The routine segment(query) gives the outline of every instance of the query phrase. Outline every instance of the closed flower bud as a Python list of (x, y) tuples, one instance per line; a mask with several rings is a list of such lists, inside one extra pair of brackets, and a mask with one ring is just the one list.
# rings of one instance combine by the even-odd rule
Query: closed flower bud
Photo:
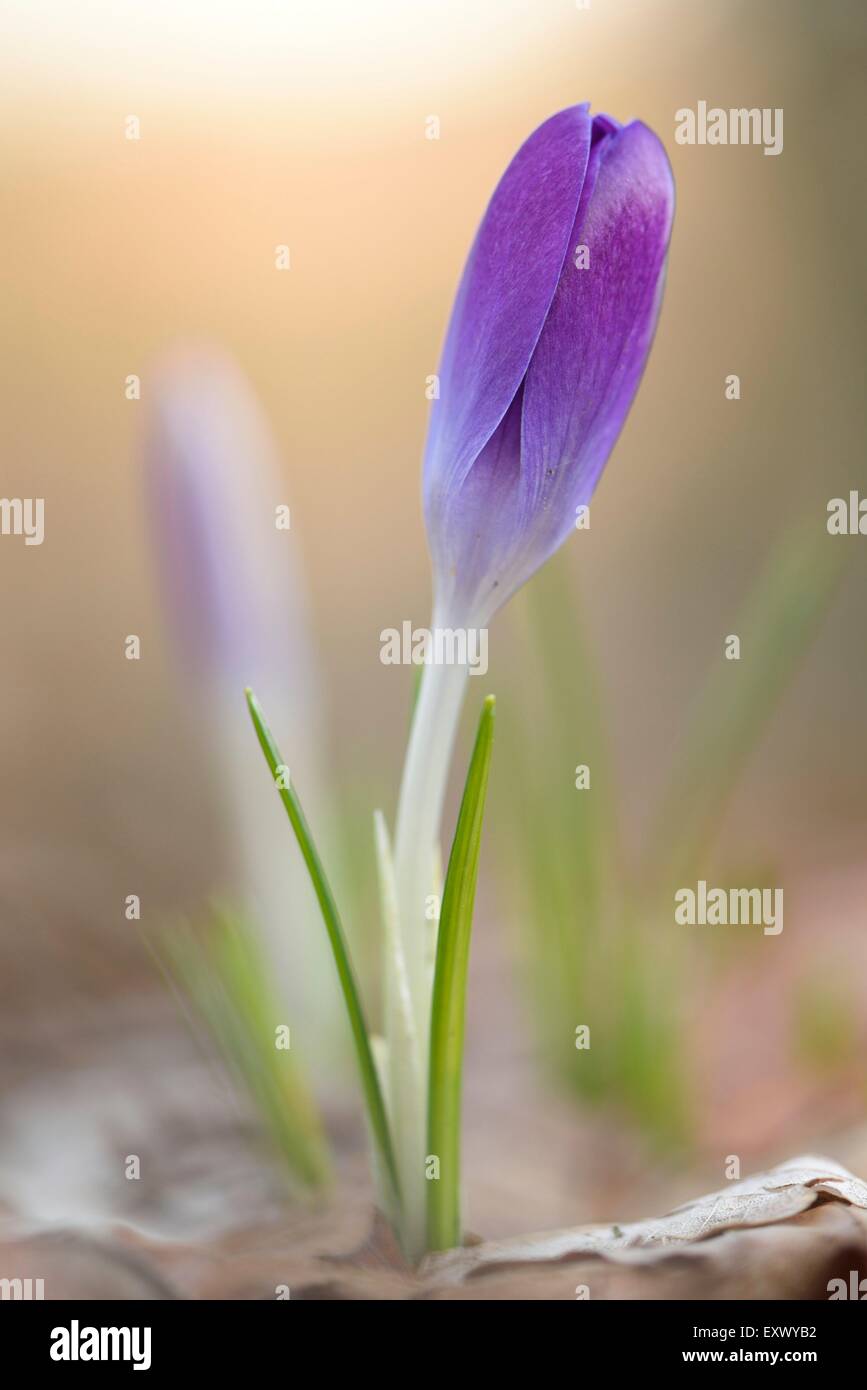
[(647, 358), (659, 310), (674, 206), (673, 180), (662, 142), (640, 121), (624, 126), (581, 105), (562, 111), (541, 125), (518, 151), (496, 189), (477, 233), (454, 304), (440, 370), (440, 399), (433, 404), (424, 469), (425, 515), (434, 568), (435, 610), (444, 620), (484, 624), (562, 543), (574, 527), (577, 509), (588, 503), (632, 403)]

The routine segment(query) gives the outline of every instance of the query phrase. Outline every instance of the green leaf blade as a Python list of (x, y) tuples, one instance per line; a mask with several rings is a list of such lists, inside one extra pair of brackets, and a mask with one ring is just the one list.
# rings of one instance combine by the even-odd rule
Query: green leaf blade
[(388, 1205), (396, 1210), (400, 1205), (400, 1187), (391, 1133), (360, 993), (342, 924), (333, 894), (297, 795), (290, 783), (276, 782), (280, 771), (285, 766), (256, 697), (249, 688), (245, 691), (249, 710), (259, 743), (295, 834), (315, 891), (328, 935), (350, 1023), (372, 1136), (385, 1174), (392, 1189)]
[(461, 1243), (460, 1192), (460, 1131), (463, 1048), (468, 965), (481, 836), (492, 747), (494, 716), (494, 697), (485, 700), (465, 786), (447, 872), (440, 918), (431, 1013), (428, 1113), (428, 1152), (439, 1159), (439, 1177), (429, 1179), (427, 1197), (428, 1247), (434, 1250), (451, 1248)]
[[(276, 1149), (282, 1154), (295, 1185), (314, 1191), (328, 1188), (333, 1178), (328, 1146), (321, 1119), (299, 1063), (287, 1052), (276, 1051), (274, 1029), (280, 1018), (270, 990), (266, 960), (261, 956), (255, 930), (242, 912), (223, 903), (213, 903), (207, 921), (195, 925), (182, 921), (145, 937), (146, 944), (180, 1004), (195, 1035), (201, 1034), (200, 1022), (211, 1035), (233, 1075), (250, 1093), (264, 1120)], [(183, 1006), (188, 1002), (195, 1014)]]

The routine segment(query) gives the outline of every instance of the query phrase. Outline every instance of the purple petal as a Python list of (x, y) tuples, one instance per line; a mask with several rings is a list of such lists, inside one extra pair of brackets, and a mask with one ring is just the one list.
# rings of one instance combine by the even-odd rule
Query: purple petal
[(526, 509), (536, 517), (525, 552), (510, 579), (514, 588), (524, 581), (568, 535), (574, 523), (576, 507), (588, 502), (626, 417), (642, 375), (657, 320), (674, 208), (674, 186), (667, 157), (659, 138), (638, 121), (595, 144), (586, 188), (570, 242), (590, 247), (590, 268), (579, 271), (571, 261), (567, 263), (526, 377), (522, 418), (522, 485)]
[(586, 104), (562, 111), (541, 125), (517, 152), (495, 191), (476, 236), (454, 305), (440, 369), (440, 400), (433, 407), (425, 463), (425, 510), (436, 509), (438, 498), (461, 482), (506, 413), (526, 372), (560, 278), (583, 183), (591, 142), (591, 121)]
[(437, 529), (431, 536), (436, 576), (435, 608), (444, 625), (472, 613), (480, 623), (509, 595), (501, 586), (513, 559), (517, 540), (526, 534), (530, 518), (525, 514), (521, 480), (521, 418), (524, 388), (522, 383), (504, 418), (482, 450), (462, 484), (443, 496), (438, 512)]
[[(658, 314), (674, 201), (672, 177), (664, 149), (652, 132), (638, 122), (624, 129), (608, 117), (596, 117), (581, 197), (568, 242), (569, 254), (525, 377), (502, 420), (460, 482), (454, 482), (427, 507), (440, 607), (474, 613), (475, 621), (485, 621), (550, 556), (572, 530), (577, 506), (588, 502), (625, 418), (642, 374)], [(578, 244), (590, 247), (590, 268), (579, 270), (573, 261)]]

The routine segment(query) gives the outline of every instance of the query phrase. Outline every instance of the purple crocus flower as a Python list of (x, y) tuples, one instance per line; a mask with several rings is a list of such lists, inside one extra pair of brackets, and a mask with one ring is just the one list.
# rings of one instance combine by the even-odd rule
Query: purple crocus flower
[(637, 391), (658, 316), (674, 206), (673, 180), (662, 142), (639, 120), (625, 126), (580, 104), (560, 112), (541, 125), (519, 149), (494, 192), (470, 253), (452, 313), (440, 369), (440, 398), (433, 406), (424, 468), (424, 505), (435, 575), (435, 611), (443, 621), (483, 624), (562, 543), (575, 525), (576, 509), (589, 501)]
[[(559, 112), (536, 130), (514, 157), (493, 195), (473, 245), (454, 305), (440, 369), (440, 398), (433, 406), (424, 469), (424, 508), (434, 568), (433, 628), (483, 628), (497, 610), (563, 542), (574, 526), (577, 508), (588, 503), (634, 397), (649, 350), (659, 307), (674, 204), (673, 181), (664, 149), (655, 135), (639, 121), (624, 127), (582, 105)], [(430, 984), (425, 968), (425, 895), (431, 892), (432, 864), (455, 732), (467, 686), (467, 667), (443, 664), (427, 666), (415, 710), (396, 818), (394, 865), (402, 944), (424, 1075), (430, 1012)], [(402, 1175), (411, 1235), (425, 1187), (418, 1161)], [(405, 1129), (416, 1123), (411, 1112), (397, 1117)], [(415, 1149), (423, 1154), (424, 1128), (419, 1129)]]

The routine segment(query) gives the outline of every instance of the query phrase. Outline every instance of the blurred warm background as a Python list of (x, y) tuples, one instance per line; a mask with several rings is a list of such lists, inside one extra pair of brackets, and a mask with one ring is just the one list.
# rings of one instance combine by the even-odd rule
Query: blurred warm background
[[(248, 376), (277, 442), (296, 558), (308, 592), (345, 886), (369, 906), (355, 943), (372, 976), (371, 806), (393, 814), (412, 675), (379, 664), (380, 629), (428, 620), (429, 578), (418, 493), (426, 397), (462, 260), (493, 184), (525, 135), (552, 111), (583, 99), (623, 120), (640, 115), (667, 143), (679, 203), (663, 315), (643, 387), (594, 503), (592, 530), (557, 560), (559, 585), (579, 596), (608, 724), (627, 860), (639, 854), (652, 803), (680, 746), (687, 713), (777, 539), (806, 520), (822, 530), (828, 499), (863, 485), (864, 223), (860, 92), (867, 28), (858, 0), (594, 0), (587, 11), (566, 0), (191, 3), (94, 0), (85, 7), (6, 0), (2, 12), (3, 494), (46, 498), (45, 544), (2, 538), (0, 1069), (4, 1109), (0, 1201), (50, 1219), (131, 1208), (117, 1155), (148, 1155), (138, 1218), (183, 1230), (257, 1205), (265, 1180), (247, 1155), (256, 1127), (189, 1039), (123, 907), (127, 894), (141, 895), (143, 928), (193, 909), (219, 883), (231, 829), (212, 792), (220, 751), (208, 745), (170, 642), (143, 499), (141, 448), (152, 368), (175, 343), (214, 344)], [(784, 935), (678, 962), (679, 1052), (692, 1063), (690, 1133), (671, 1142), (627, 1104), (579, 1094), (538, 1063), (527, 903), (514, 869), (515, 740), (532, 760), (533, 723), (517, 717), (541, 679), (532, 632), (539, 601), (532, 587), (494, 627), (489, 678), (500, 708), (470, 1003), (466, 1176), (471, 1220), (489, 1232), (640, 1213), (722, 1179), (725, 1155), (740, 1154), (743, 1169), (818, 1145), (867, 1172), (867, 979), (865, 541), (848, 538), (852, 565), (731, 801), (707, 871), (786, 886)], [(697, 104), (784, 108), (785, 151), (676, 146), (674, 111)], [(337, 1062), (323, 1082), (329, 1125), (348, 1152), (362, 1153), (352, 1086)], [(567, 784), (582, 753), (567, 714), (555, 727)], [(658, 928), (659, 956), (681, 951), (668, 919)], [(742, 400), (724, 399), (727, 374), (741, 376)], [(124, 659), (127, 634), (141, 636), (142, 660)], [(124, 398), (128, 375), (141, 376), (141, 401)], [(573, 643), (564, 621), (558, 655), (568, 665)], [(276, 246), (289, 246), (291, 269), (275, 270)], [(440, 117), (441, 138), (425, 139), (428, 116)], [(127, 117), (139, 117), (140, 140), (125, 139)]]

